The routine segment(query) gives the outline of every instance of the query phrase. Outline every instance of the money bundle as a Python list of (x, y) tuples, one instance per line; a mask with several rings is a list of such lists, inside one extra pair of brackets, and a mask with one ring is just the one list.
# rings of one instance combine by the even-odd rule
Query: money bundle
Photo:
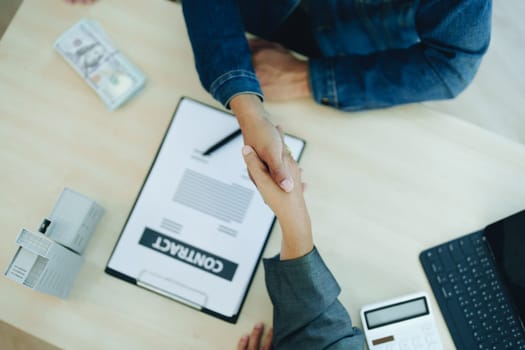
[(84, 79), (95, 91), (110, 110), (114, 110), (130, 99), (141, 90), (145, 83), (146, 79), (145, 75), (120, 52), (113, 44), (99, 23), (93, 20), (82, 19), (58, 38), (54, 44), (55, 49)]

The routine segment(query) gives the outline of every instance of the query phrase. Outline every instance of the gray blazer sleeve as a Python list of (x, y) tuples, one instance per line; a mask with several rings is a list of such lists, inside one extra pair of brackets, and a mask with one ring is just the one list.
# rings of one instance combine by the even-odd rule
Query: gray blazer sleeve
[(269, 259), (264, 259), (265, 277), (267, 289), (274, 308), (273, 323), (274, 331), (273, 346), (275, 350), (288, 349), (300, 349), (304, 350), (313, 349), (346, 349), (351, 350), (364, 348), (364, 336), (358, 328), (353, 327), (349, 315), (337, 298), (340, 292), (340, 288), (335, 279), (322, 260), (316, 248), (301, 258), (281, 261), (279, 255)]

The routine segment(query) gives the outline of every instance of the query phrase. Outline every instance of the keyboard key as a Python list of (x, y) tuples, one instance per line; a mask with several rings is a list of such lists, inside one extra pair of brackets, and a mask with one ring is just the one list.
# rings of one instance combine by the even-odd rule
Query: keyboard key
[(452, 296), (453, 295), (453, 291), (449, 283), (446, 284), (442, 285), (441, 290), (442, 293), (444, 298), (448, 298)]
[(505, 349), (505, 345), (502, 343), (496, 342), (498, 343), (493, 344), (492, 347), (493, 350), (503, 350)]
[(471, 241), (466, 238), (461, 238), (459, 241), (459, 245), (465, 256), (471, 256), (474, 252), (473, 246)]
[(437, 282), (441, 284), (445, 283), (447, 280), (446, 275), (443, 273), (439, 273), (441, 274), (437, 274), (436, 277)]
[[(476, 233), (447, 243), (425, 251), (421, 259), (439, 305), (450, 329), (451, 334), (458, 349), (485, 349), (489, 350), (508, 349), (520, 349), (525, 350), (525, 336), (518, 320), (509, 306), (506, 294), (504, 293), (499, 274), (496, 270), (485, 239), (482, 233)], [(418, 348), (415, 344), (411, 343), (412, 347)]]
[(429, 261), (433, 261), (437, 259), (437, 255), (432, 251), (430, 251), (430, 250), (426, 252), (425, 256)]
[(475, 248), (476, 247), (483, 246), (484, 242), (484, 237), (481, 235), (472, 235), (471, 238), (472, 242)]
[(442, 249), (440, 253), (439, 252), (440, 259), (442, 263), (444, 271), (450, 271), (454, 270), (458, 263), (454, 263), (448, 249)]
[(452, 287), (455, 294), (455, 295), (459, 295), (465, 293), (466, 290), (465, 289), (462, 285), (458, 284), (456, 284)]
[(478, 345), (478, 349), (481, 350), (489, 350), (490, 348), (490, 343), (488, 342), (482, 342), (484, 343), (479, 343)]
[(448, 244), (448, 248), (451, 256), (454, 262), (454, 263), (459, 264), (457, 263), (462, 263), (465, 261), (465, 257), (462, 253), (461, 249), (458, 242), (457, 241), (453, 241)]

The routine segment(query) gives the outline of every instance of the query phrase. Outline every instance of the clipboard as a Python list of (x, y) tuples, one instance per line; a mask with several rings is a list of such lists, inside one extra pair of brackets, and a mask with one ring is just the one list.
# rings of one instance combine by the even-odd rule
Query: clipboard
[[(238, 137), (208, 156), (202, 156), (203, 151), (239, 126), (236, 119), (232, 114), (183, 96), (178, 104), (151, 166), (134, 203), (106, 266), (105, 272), (113, 276), (179, 302), (210, 315), (231, 323), (236, 323), (275, 221), (274, 213), (266, 205), (250, 179), (241, 152), (242, 138)], [(299, 160), (306, 144), (304, 140), (290, 135), (285, 135), (285, 141), (295, 159)]]

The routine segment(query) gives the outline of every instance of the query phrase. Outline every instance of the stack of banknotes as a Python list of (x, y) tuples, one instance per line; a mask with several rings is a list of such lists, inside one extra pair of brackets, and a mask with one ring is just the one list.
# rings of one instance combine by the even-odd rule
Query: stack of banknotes
[(146, 82), (146, 76), (120, 52), (113, 44), (99, 23), (93, 20), (82, 19), (63, 34), (56, 40), (54, 47), (58, 52), (84, 79), (95, 91), (110, 110), (114, 110), (130, 99), (140, 91)]

